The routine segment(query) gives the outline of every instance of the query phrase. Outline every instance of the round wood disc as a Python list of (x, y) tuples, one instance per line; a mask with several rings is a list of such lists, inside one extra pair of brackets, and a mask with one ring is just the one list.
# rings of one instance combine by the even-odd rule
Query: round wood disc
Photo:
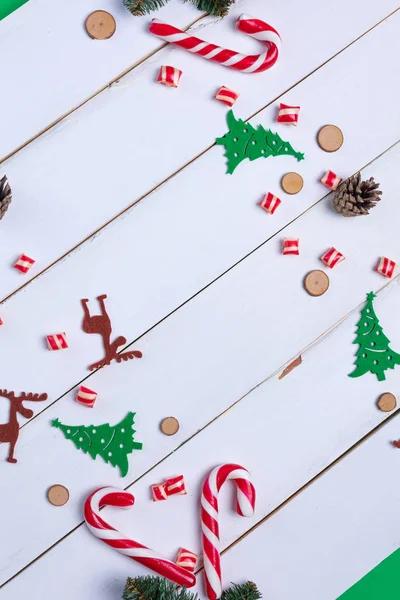
[(329, 152), (335, 152), (342, 146), (344, 139), (342, 131), (337, 126), (333, 125), (326, 125), (319, 130), (317, 139), (319, 145), (324, 151)]
[(302, 190), (303, 184), (303, 178), (297, 173), (293, 172), (289, 172), (283, 176), (281, 181), (281, 185), (283, 189), (286, 193), (291, 195), (296, 194)]
[(177, 419), (173, 417), (168, 417), (163, 420), (161, 424), (161, 429), (164, 434), (169, 436), (174, 435), (178, 432), (179, 428), (179, 423)]
[(312, 296), (317, 297), (322, 295), (328, 290), (330, 282), (328, 275), (324, 272), (319, 270), (314, 270), (307, 274), (304, 280), (304, 286), (306, 291)]
[(90, 14), (87, 18), (85, 25), (88, 34), (92, 39), (101, 40), (107, 39), (111, 38), (114, 34), (116, 30), (116, 22), (113, 16), (109, 13), (103, 10), (99, 10)]
[(51, 504), (55, 506), (63, 506), (68, 502), (69, 498), (69, 492), (67, 488), (59, 484), (57, 484), (50, 487), (47, 493), (48, 499)]
[(385, 393), (380, 396), (380, 397), (377, 404), (379, 409), (384, 412), (390, 412), (394, 410), (396, 408), (397, 404), (396, 397), (391, 393)]

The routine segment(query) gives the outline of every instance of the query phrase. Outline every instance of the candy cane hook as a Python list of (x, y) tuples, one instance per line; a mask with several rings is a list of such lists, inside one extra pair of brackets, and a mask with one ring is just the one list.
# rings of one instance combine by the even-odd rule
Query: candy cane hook
[(281, 45), (281, 39), (279, 34), (273, 27), (261, 20), (242, 14), (237, 21), (236, 28), (252, 37), (265, 43), (267, 48), (264, 53), (256, 55), (244, 55), (231, 50), (225, 49), (210, 43), (206, 42), (175, 27), (167, 24), (157, 19), (153, 19), (149, 31), (160, 38), (168, 42), (173, 43), (191, 52), (228, 67), (248, 73), (255, 73), (264, 71), (272, 67), (277, 61)]
[(234, 480), (237, 487), (237, 500), (236, 509), (239, 515), (249, 517), (254, 515), (256, 494), (249, 472), (241, 466), (234, 464), (225, 464), (214, 469), (204, 482), (201, 499), (201, 516), (205, 579), (207, 596), (211, 600), (215, 600), (221, 597), (222, 591), (222, 583), (218, 513), (218, 494), (223, 484), (228, 480)]
[(84, 517), (89, 530), (97, 537), (112, 548), (145, 566), (181, 586), (191, 587), (195, 585), (196, 579), (194, 574), (162, 556), (143, 545), (128, 538), (111, 526), (100, 517), (99, 510), (102, 506), (113, 506), (123, 508), (130, 508), (134, 503), (134, 496), (130, 493), (114, 487), (104, 487), (95, 491), (86, 499), (84, 507)]

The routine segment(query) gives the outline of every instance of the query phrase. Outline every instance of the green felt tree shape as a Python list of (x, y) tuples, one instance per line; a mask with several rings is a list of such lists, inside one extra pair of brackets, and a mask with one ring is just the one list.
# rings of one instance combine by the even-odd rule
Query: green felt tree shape
[(361, 317), (357, 325), (357, 336), (354, 342), (360, 346), (357, 352), (356, 369), (349, 376), (355, 378), (363, 375), (368, 372), (375, 374), (380, 382), (385, 380), (385, 370), (392, 368), (400, 364), (400, 355), (393, 351), (389, 346), (390, 340), (386, 337), (375, 313), (373, 305), (373, 299), (377, 296), (371, 291), (367, 296), (367, 302), (361, 312)]
[(216, 139), (216, 145), (224, 145), (227, 159), (227, 173), (232, 174), (240, 163), (247, 158), (252, 161), (261, 158), (268, 158), (269, 156), (288, 155), (295, 157), (299, 161), (304, 160), (304, 154), (294, 150), (290, 143), (282, 140), (278, 134), (274, 133), (269, 129), (267, 130), (260, 124), (256, 130), (250, 123), (246, 123), (241, 119), (236, 119), (232, 110), (227, 113), (227, 119), (229, 132), (222, 137)]
[(66, 438), (72, 440), (77, 448), (90, 455), (94, 459), (100, 454), (104, 461), (110, 463), (115, 467), (119, 466), (122, 478), (127, 475), (129, 466), (127, 456), (134, 450), (138, 450), (142, 449), (142, 444), (134, 441), (135, 430), (133, 429), (135, 413), (129, 412), (121, 422), (114, 426), (108, 424), (84, 426), (76, 426), (64, 425), (58, 419), (52, 420), (52, 426), (61, 430), (64, 434)]

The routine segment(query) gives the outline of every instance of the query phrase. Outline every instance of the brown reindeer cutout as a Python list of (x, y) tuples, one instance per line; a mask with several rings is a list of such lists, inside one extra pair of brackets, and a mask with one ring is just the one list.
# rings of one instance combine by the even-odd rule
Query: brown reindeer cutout
[(5, 424), (0, 424), (0, 442), (5, 442), (10, 444), (9, 449), (9, 453), (7, 461), (11, 463), (17, 463), (17, 459), (14, 458), (14, 449), (19, 436), (20, 426), (17, 419), (17, 412), (27, 419), (32, 417), (34, 413), (31, 409), (27, 409), (23, 406), (23, 402), (27, 401), (32, 402), (44, 401), (48, 398), (47, 394), (35, 394), (22, 392), (21, 395), (16, 397), (14, 391), (0, 390), (0, 396), (10, 400), (9, 422)]
[(102, 337), (105, 355), (103, 359), (89, 366), (90, 371), (97, 369), (110, 364), (112, 360), (116, 360), (119, 364), (122, 360), (126, 361), (130, 359), (143, 357), (141, 351), (129, 351), (118, 354), (118, 348), (126, 344), (127, 340), (122, 336), (117, 337), (113, 342), (110, 341), (112, 331), (111, 322), (106, 310), (104, 301), (108, 296), (102, 295), (97, 298), (101, 311), (100, 315), (91, 316), (88, 307), (89, 299), (82, 299), (81, 301), (84, 312), (84, 317), (82, 327), (84, 332), (90, 334), (98, 334)]

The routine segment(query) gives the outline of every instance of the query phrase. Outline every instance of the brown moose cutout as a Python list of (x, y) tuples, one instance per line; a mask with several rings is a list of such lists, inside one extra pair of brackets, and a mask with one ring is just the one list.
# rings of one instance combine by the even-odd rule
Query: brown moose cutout
[(40, 395), (38, 394), (28, 393), (22, 392), (20, 396), (15, 396), (14, 391), (0, 390), (0, 396), (10, 400), (9, 422), (5, 424), (0, 424), (0, 442), (10, 443), (7, 461), (11, 463), (17, 463), (17, 459), (14, 458), (14, 449), (19, 436), (20, 426), (17, 419), (17, 412), (27, 419), (30, 419), (34, 414), (32, 410), (24, 407), (23, 402), (27, 401), (32, 402), (45, 401), (48, 397), (46, 393)]
[(104, 302), (108, 295), (102, 295), (97, 298), (101, 311), (100, 315), (91, 316), (88, 307), (89, 299), (82, 299), (81, 301), (84, 312), (84, 317), (82, 327), (84, 332), (90, 334), (97, 334), (101, 335), (105, 352), (105, 358), (89, 366), (90, 371), (100, 368), (106, 365), (110, 365), (111, 361), (115, 360), (119, 363), (124, 360), (125, 361), (135, 358), (141, 358), (143, 354), (139, 351), (129, 351), (118, 354), (118, 348), (126, 344), (127, 340), (122, 336), (118, 337), (111, 343), (111, 335), (112, 331), (111, 322), (106, 310)]

